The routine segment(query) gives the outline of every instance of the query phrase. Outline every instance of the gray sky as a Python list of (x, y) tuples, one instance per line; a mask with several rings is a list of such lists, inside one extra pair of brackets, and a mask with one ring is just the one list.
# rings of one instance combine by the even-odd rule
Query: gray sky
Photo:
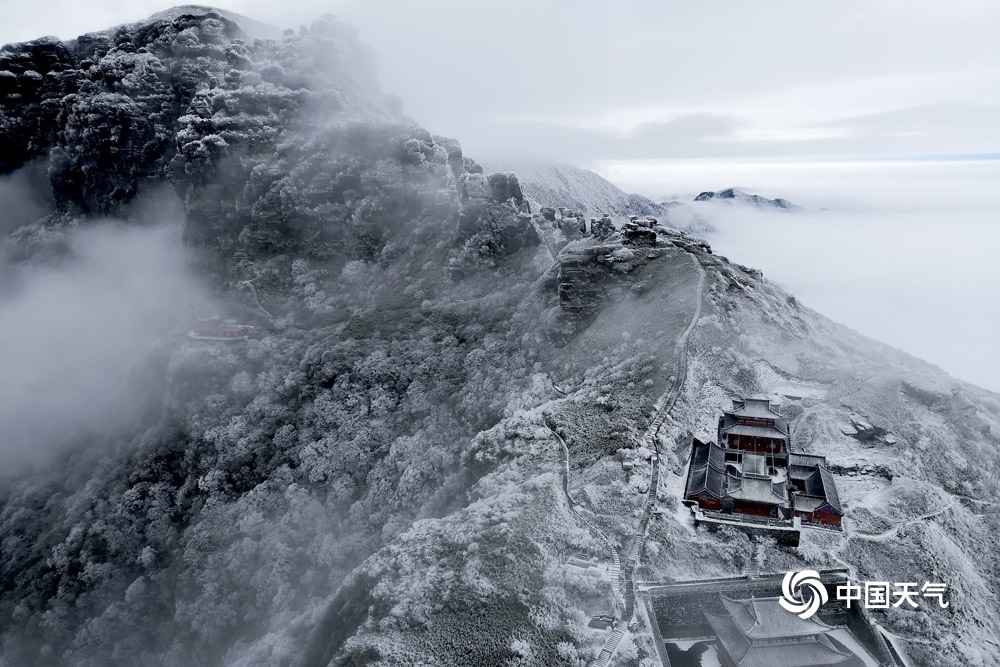
[[(359, 0), (276, 2), (272, 0), (219, 0), (216, 5), (283, 27), (305, 23), (321, 13), (331, 13), (357, 26), (361, 35), (378, 53), (384, 89), (401, 95), (408, 114), (432, 131), (459, 138), (471, 156), (513, 155), (585, 163), (601, 159), (886, 156), (1000, 152), (1000, 39), (1000, 3), (983, 0), (916, 1), (905, 0), (823, 3), (783, 2), (593, 2), (586, 0), (507, 0), (501, 3), (442, 0), (434, 2)], [(40, 0), (36, 2), (4, 0), (0, 42), (50, 34), (65, 37), (144, 17), (174, 3), (115, 0)]]

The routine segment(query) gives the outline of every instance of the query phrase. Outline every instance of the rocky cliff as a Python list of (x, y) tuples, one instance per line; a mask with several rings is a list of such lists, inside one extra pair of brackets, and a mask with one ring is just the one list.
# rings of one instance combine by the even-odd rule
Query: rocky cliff
[[(348, 27), (326, 19), (280, 41), (251, 40), (236, 23), (213, 9), (181, 8), (149, 21), (82, 36), (67, 44), (51, 38), (5, 46), (0, 56), (0, 139), (7, 148), (0, 162), (0, 173), (12, 172), (32, 160), (45, 161), (56, 209), (46, 221), (20, 231), (13, 240), (25, 245), (90, 216), (126, 216), (139, 193), (168, 181), (184, 203), (186, 243), (202, 252), (203, 269), (214, 272), (236, 253), (261, 260), (288, 252), (307, 258), (376, 258), (397, 234), (419, 232), (420, 220), (435, 216), (461, 217), (459, 232), (469, 237), (482, 232), (472, 252), (493, 255), (521, 247), (524, 231), (515, 232), (518, 216), (486, 204), (522, 198), (515, 178), (507, 185), (484, 181), (481, 167), (464, 157), (456, 141), (437, 138), (400, 115), (400, 103), (379, 92), (372, 56)], [(459, 263), (470, 259), (459, 252)]]

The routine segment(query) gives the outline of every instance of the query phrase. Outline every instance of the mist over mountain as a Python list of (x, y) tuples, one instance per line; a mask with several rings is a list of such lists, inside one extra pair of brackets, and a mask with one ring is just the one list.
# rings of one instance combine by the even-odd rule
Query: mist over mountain
[[(232, 13), (186, 5), (136, 23), (63, 41), (47, 38), (0, 48), (0, 230), (4, 235), (0, 265), (0, 450), (10, 463), (0, 481), (0, 665), (88, 666), (587, 665), (597, 659), (608, 638), (589, 618), (626, 612), (621, 583), (610, 578), (611, 552), (638, 554), (629, 571), (640, 582), (739, 576), (753, 563), (769, 571), (845, 566), (858, 580), (948, 582), (950, 607), (890, 608), (872, 615), (913, 665), (997, 665), (1000, 581), (993, 536), (1000, 527), (1000, 397), (830, 321), (748, 268), (719, 255), (695, 236), (698, 221), (573, 167), (499, 165), (494, 173), (464, 154), (460, 143), (418, 126), (377, 83), (375, 58), (349, 27), (328, 16), (280, 37)], [(845, 509), (845, 532), (806, 530), (794, 549), (733, 530), (695, 528), (680, 501), (692, 435), (708, 439), (731, 399), (756, 394), (773, 397), (792, 424), (797, 448), (828, 457)], [(657, 665), (656, 634), (641, 610), (614, 646), (615, 665)], [(572, 215), (544, 216), (539, 207), (659, 219), (593, 228)], [(229, 319), (253, 333), (221, 342), (189, 331)], [(649, 494), (660, 511), (643, 519)]]

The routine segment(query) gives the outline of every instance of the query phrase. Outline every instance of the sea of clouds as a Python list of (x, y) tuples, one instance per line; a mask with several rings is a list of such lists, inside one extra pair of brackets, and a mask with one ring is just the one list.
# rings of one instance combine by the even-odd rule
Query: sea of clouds
[(675, 198), (689, 200), (700, 191), (737, 187), (751, 193), (789, 199), (805, 209), (794, 213), (712, 202), (691, 204), (718, 230), (706, 237), (716, 251), (742, 264), (756, 267), (812, 308), (863, 333), (933, 363), (957, 377), (1000, 393), (1000, 356), (995, 353), (1000, 334), (1000, 180), (999, 160), (911, 160), (907, 161), (764, 162), (754, 163), (697, 162), (604, 164), (597, 170), (623, 188), (662, 199)]

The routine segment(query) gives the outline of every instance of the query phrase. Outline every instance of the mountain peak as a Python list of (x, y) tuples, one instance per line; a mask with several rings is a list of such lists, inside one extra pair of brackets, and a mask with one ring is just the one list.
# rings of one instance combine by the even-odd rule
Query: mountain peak
[(781, 198), (769, 199), (759, 195), (749, 194), (736, 188), (729, 188), (718, 191), (703, 191), (693, 199), (699, 202), (714, 200), (736, 201), (744, 204), (761, 208), (773, 208), (787, 210), (796, 210), (800, 207), (785, 199)]
[(155, 13), (139, 23), (147, 23), (162, 20), (172, 20), (185, 15), (199, 15), (216, 14), (239, 25), (242, 30), (252, 39), (281, 39), (283, 32), (281, 28), (248, 17), (231, 11), (207, 5), (187, 4), (182, 4)]
[(639, 194), (627, 193), (595, 172), (571, 165), (530, 161), (508, 161), (486, 161), (485, 166), (491, 170), (509, 170), (517, 174), (525, 194), (541, 206), (561, 206), (580, 212), (586, 216), (598, 216), (607, 215), (620, 220), (628, 216), (652, 216), (671, 226), (693, 233), (701, 233), (711, 229), (707, 222), (690, 211), (679, 211), (669, 204), (659, 203)]

